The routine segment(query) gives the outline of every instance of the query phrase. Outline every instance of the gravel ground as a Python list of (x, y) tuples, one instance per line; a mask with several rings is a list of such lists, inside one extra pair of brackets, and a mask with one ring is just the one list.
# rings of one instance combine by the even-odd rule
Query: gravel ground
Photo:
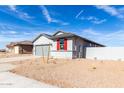
[[(71, 60), (57, 60), (56, 58), (56, 64), (50, 63), (49, 64), (41, 63), (40, 61), (31, 63), (28, 63), (30, 62), (24, 64), (11, 71), (14, 73), (20, 74), (25, 76), (31, 78), (38, 80), (42, 82), (46, 82), (46, 83), (54, 85), (60, 87), (89, 87), (105, 88), (120, 87), (124, 87), (124, 62), (114, 61), (105, 61), (89, 60), (85, 59)], [(25, 68), (27, 69), (24, 69)]]

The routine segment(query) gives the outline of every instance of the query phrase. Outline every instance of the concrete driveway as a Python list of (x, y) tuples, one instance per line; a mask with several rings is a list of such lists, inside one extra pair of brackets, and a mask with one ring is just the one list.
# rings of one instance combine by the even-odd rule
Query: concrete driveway
[(50, 85), (36, 81), (36, 80), (31, 79), (18, 75), (14, 74), (10, 72), (4, 72), (0, 73), (0, 88), (54, 88), (55, 86)]
[(17, 57), (5, 58), (1, 58), (0, 61), (0, 88), (54, 88), (56, 87), (48, 84), (42, 83), (38, 81), (24, 77), (25, 76), (22, 76), (9, 72), (9, 70), (13, 69), (18, 65), (14, 65), (8, 62), (19, 61), (20, 61), (33, 58), (33, 56), (27, 56), (23, 57)]

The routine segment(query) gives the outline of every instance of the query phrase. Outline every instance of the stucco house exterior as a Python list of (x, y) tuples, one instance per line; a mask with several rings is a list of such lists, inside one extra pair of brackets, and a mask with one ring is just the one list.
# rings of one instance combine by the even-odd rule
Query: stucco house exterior
[(32, 54), (33, 46), (32, 41), (29, 41), (25, 40), (27, 41), (14, 42), (10, 42), (10, 44), (6, 45), (8, 53), (9, 52), (15, 54)]
[(72, 33), (65, 32), (61, 31), (58, 31), (52, 35), (45, 34), (41, 34), (37, 37), (34, 39), (33, 44), (33, 54), (36, 56), (45, 56), (47, 57), (48, 55), (53, 58), (72, 58), (70, 59), (75, 58), (85, 58), (86, 54), (85, 55), (86, 51), (86, 47), (104, 47), (104, 45), (100, 44), (95, 42), (79, 36)]

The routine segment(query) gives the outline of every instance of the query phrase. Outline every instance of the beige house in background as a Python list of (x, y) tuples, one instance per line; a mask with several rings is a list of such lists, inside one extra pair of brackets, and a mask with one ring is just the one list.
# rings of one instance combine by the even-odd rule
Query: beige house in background
[(31, 41), (22, 41), (18, 42), (12, 42), (5, 47), (7, 47), (7, 51), (11, 53), (18, 54), (32, 54), (33, 45)]

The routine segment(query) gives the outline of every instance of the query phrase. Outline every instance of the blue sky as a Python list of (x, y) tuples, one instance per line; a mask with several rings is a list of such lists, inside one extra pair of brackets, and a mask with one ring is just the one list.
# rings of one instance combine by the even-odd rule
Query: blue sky
[(66, 31), (68, 32), (72, 32), (83, 37), (90, 39), (105, 45), (108, 46), (124, 46), (124, 6), (94, 6), (88, 6), (84, 5), (80, 6), (79, 5), (71, 6), (72, 5), (64, 6), (50, 6), (42, 6), (44, 5), (38, 6), (33, 5), (31, 6), (17, 6), (13, 5), (9, 6), (2, 6), (1, 4), (0, 9), (0, 48), (5, 48), (6, 44), (12, 41), (28, 40), (32, 40), (40, 33), (45, 33), (52, 34), (57, 31), (60, 30)]

